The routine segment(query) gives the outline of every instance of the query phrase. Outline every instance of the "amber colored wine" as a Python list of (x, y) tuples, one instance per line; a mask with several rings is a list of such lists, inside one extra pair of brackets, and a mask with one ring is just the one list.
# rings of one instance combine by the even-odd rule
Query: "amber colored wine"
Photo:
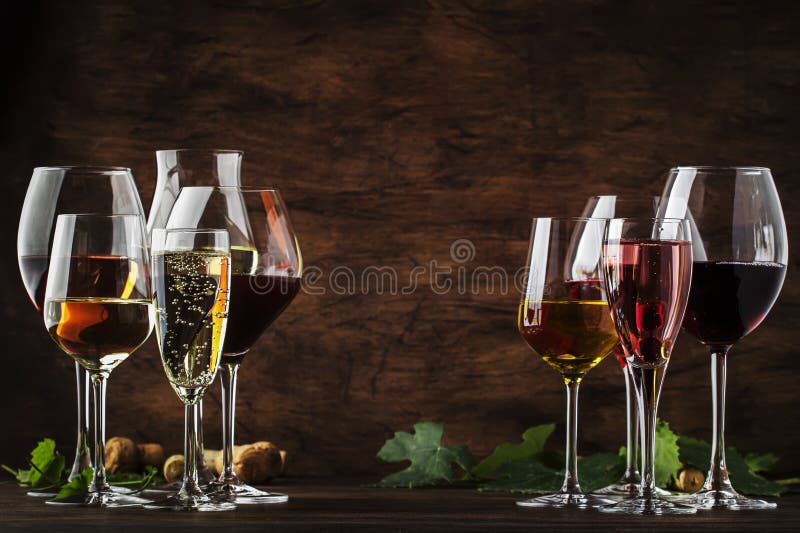
[(229, 265), (230, 257), (227, 253), (194, 251), (190, 252), (169, 252), (153, 255), (153, 280), (156, 317), (156, 331), (163, 365), (170, 384), (182, 400), (187, 403), (195, 403), (216, 375), (226, 325), (228, 298)]
[(569, 380), (579, 380), (608, 355), (619, 341), (606, 301), (600, 300), (558, 300), (556, 301), (525, 301), (520, 304), (518, 316), (518, 328), (528, 345), (547, 363)]
[(300, 278), (262, 275), (247, 275), (234, 273), (231, 277), (231, 290), (228, 322), (223, 351), (227, 362), (241, 362), (244, 356), (258, 338), (292, 301), (300, 288)]
[(52, 299), (46, 301), (44, 312), (45, 325), (53, 340), (69, 355), (90, 371), (105, 371), (109, 372), (124, 360), (146, 340), (152, 328), (151, 302), (147, 300), (138, 300), (111, 298), (85, 297), (87, 298), (74, 298)]

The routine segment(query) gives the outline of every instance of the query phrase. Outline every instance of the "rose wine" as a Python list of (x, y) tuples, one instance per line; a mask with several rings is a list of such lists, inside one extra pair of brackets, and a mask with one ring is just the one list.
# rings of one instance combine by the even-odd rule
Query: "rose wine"
[(229, 315), (223, 350), (226, 362), (241, 362), (244, 356), (258, 338), (292, 301), (300, 288), (300, 278), (264, 275), (252, 275), (233, 273), (231, 279)]
[(88, 298), (74, 298), (52, 299), (46, 301), (44, 313), (45, 325), (52, 338), (64, 351), (90, 371), (111, 371), (141, 345), (148, 337), (152, 328), (151, 301), (145, 300), (86, 297)]
[(703, 343), (711, 346), (728, 347), (754, 330), (763, 320), (775, 303), (783, 283), (787, 266), (778, 263), (764, 262), (719, 262), (694, 262), (690, 296), (683, 324), (684, 329)]
[(606, 245), (606, 256), (608, 263), (608, 299), (624, 350), (628, 355), (627, 363), (639, 366), (654, 367), (663, 365), (671, 352), (671, 346), (685, 309), (691, 274), (691, 250), (689, 241), (669, 240), (636, 240), (630, 239)]
[[(528, 345), (546, 362), (567, 379), (579, 379), (608, 355), (619, 340), (609, 313), (607, 303), (603, 300), (548, 300), (543, 301), (525, 301), (520, 304), (518, 316), (518, 328)], [(574, 288), (570, 294), (577, 295), (583, 291)]]
[(44, 304), (45, 293), (49, 260), (49, 256), (21, 256), (19, 259), (19, 266), (23, 281), (25, 287), (30, 299), (37, 311), (42, 312)]
[(196, 402), (216, 375), (226, 325), (230, 256), (225, 252), (167, 252), (154, 255), (153, 260), (154, 269), (153, 280), (156, 317), (156, 331), (163, 364), (169, 381), (180, 398), (187, 403)]

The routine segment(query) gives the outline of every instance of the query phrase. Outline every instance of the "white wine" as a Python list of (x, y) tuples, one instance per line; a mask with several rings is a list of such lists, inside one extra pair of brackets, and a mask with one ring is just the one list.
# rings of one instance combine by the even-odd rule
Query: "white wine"
[(230, 254), (218, 252), (192, 251), (188, 252), (167, 252), (153, 255), (153, 278), (156, 319), (156, 331), (162, 360), (168, 380), (180, 398), (187, 404), (196, 403), (216, 376), (227, 322), (228, 288), (230, 277)]
[(72, 297), (46, 300), (44, 311), (44, 320), (49, 333), (58, 346), (89, 371), (109, 372), (124, 360), (146, 340), (151, 331), (153, 323), (150, 300), (91, 297)]

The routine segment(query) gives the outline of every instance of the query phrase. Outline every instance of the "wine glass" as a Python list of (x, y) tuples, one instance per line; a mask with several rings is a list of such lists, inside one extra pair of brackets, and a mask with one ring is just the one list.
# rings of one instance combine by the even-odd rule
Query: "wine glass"
[(228, 233), (225, 229), (168, 229), (163, 231), (163, 238), (153, 238), (153, 280), (157, 338), (164, 370), (172, 387), (185, 406), (184, 473), (181, 486), (175, 494), (144, 506), (148, 509), (191, 511), (223, 511), (235, 509), (235, 505), (228, 502), (219, 502), (205, 494), (199, 486), (197, 452), (198, 438), (197, 431), (198, 421), (196, 405), (217, 375), (227, 322), (230, 279), (230, 249)]
[[(639, 449), (638, 445), (639, 425), (636, 392), (622, 347), (618, 344), (614, 347), (613, 352), (621, 368), (625, 382), (626, 402), (626, 468), (621, 478), (615, 483), (594, 491), (592, 494), (614, 498), (625, 498), (637, 495), (641, 478), (637, 463)], [(640, 216), (649, 214), (655, 217), (660, 197), (645, 195), (603, 195), (590, 197), (585, 204), (581, 217), (609, 219)], [(670, 495), (668, 491), (655, 487), (659, 495)]]
[(223, 428), (223, 469), (216, 486), (217, 493), (238, 504), (264, 504), (288, 501), (287, 495), (257, 489), (240, 481), (233, 468), (233, 454), (236, 392), (238, 370), (246, 355), (258, 338), (291, 302), (299, 291), (302, 272), (302, 256), (285, 206), (278, 190), (270, 188), (246, 187), (183, 187), (169, 216), (167, 227), (219, 226), (228, 228), (231, 241), (231, 267), (230, 308), (221, 369)]
[(726, 365), (727, 355), (732, 346), (755, 329), (770, 311), (780, 292), (786, 272), (788, 251), (787, 232), (779, 198), (769, 169), (757, 167), (679, 167), (671, 169), (662, 198), (660, 212), (690, 218), (693, 235), (694, 269), (691, 291), (683, 328), (708, 348), (711, 356), (711, 375), (713, 410), (713, 431), (710, 469), (703, 488), (688, 500), (692, 504), (704, 508), (740, 510), (751, 509), (773, 509), (777, 504), (740, 495), (733, 488), (726, 469), (724, 435), (725, 413)]
[(119, 507), (143, 504), (146, 500), (112, 491), (106, 481), (105, 465), (105, 410), (106, 386), (110, 373), (146, 340), (152, 329), (153, 321), (146, 235), (142, 217), (138, 215), (64, 215), (58, 216), (50, 259), (43, 309), (44, 323), (50, 335), (59, 347), (88, 371), (93, 390), (95, 463), (93, 480), (86, 495), (58, 501), (49, 500), (48, 504), (73, 504), (80, 500), (86, 506)]
[(601, 282), (601, 257), (604, 220), (580, 218), (535, 218), (533, 222), (527, 264), (527, 278), (518, 313), (518, 327), (522, 336), (534, 352), (561, 375), (566, 385), (567, 399), (567, 414), (566, 475), (561, 489), (558, 493), (517, 502), (520, 506), (539, 507), (589, 507), (603, 504), (609, 501), (582, 492), (579, 484), (577, 468), (577, 432), (578, 388), (586, 373), (602, 361), (619, 341), (607, 307), (605, 292)]
[[(173, 149), (156, 151), (157, 173), (157, 182), (147, 222), (148, 232), (151, 237), (154, 229), (165, 228), (169, 215), (182, 186), (239, 186), (241, 181), (241, 167), (243, 152), (236, 150), (210, 149)], [(206, 485), (217, 479), (205, 464), (203, 450), (203, 403), (202, 399), (192, 406), (197, 412), (198, 422), (197, 426), (198, 444), (197, 449), (198, 475), (202, 485)], [(159, 487), (153, 491), (175, 492), (181, 485), (181, 481), (176, 481)]]
[[(25, 288), (37, 312), (42, 313), (56, 218), (61, 213), (129, 214), (144, 217), (144, 213), (130, 169), (118, 167), (37, 167), (33, 171), (24, 202), (19, 222), (17, 248), (19, 268)], [(89, 374), (76, 360), (75, 367), (77, 398), (77, 440), (75, 456), (68, 479), (72, 480), (86, 468), (93, 467), (88, 445), (89, 417)], [(31, 491), (28, 495), (52, 497), (56, 492), (40, 492)], [(130, 492), (123, 487), (113, 487), (121, 492)]]
[(671, 502), (656, 494), (654, 468), (656, 419), (659, 396), (669, 359), (685, 312), (692, 272), (692, 254), (688, 221), (680, 219), (618, 218), (607, 221), (603, 251), (604, 277), (611, 313), (637, 393), (641, 425), (641, 483), (637, 496), (600, 509), (601, 511), (631, 514), (686, 514), (696, 512), (696, 508)]

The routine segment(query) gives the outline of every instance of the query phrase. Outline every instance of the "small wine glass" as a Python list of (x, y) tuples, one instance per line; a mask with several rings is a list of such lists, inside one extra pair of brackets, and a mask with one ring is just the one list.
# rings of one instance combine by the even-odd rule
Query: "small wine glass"
[(602, 361), (619, 341), (607, 307), (606, 296), (601, 281), (601, 257), (604, 220), (580, 218), (563, 219), (553, 218), (538, 218), (533, 220), (527, 264), (527, 278), (518, 313), (518, 327), (522, 336), (535, 353), (563, 377), (567, 394), (567, 434), (565, 476), (561, 490), (557, 493), (517, 502), (517, 505), (528, 507), (591, 507), (606, 504), (609, 500), (583, 493), (579, 485), (577, 466), (577, 435), (578, 389), (586, 373)]
[(753, 510), (777, 508), (775, 503), (740, 495), (733, 487), (726, 468), (724, 434), (727, 355), (734, 344), (757, 328), (770, 311), (780, 292), (786, 273), (788, 254), (787, 232), (780, 201), (770, 170), (762, 167), (678, 167), (670, 170), (661, 202), (661, 212), (690, 219), (694, 259), (692, 286), (683, 328), (708, 348), (711, 356), (711, 374), (713, 417), (710, 468), (702, 489), (684, 501), (704, 509)]
[(687, 514), (696, 512), (696, 508), (671, 502), (656, 493), (654, 470), (656, 415), (659, 397), (669, 359), (685, 312), (692, 272), (689, 222), (681, 219), (618, 219), (607, 221), (603, 251), (604, 277), (612, 316), (637, 392), (641, 425), (641, 482), (637, 496), (599, 509), (605, 512), (632, 514)]
[(198, 416), (195, 407), (217, 375), (227, 322), (230, 279), (230, 248), (228, 231), (223, 229), (168, 229), (158, 236), (154, 234), (152, 263), (157, 337), (163, 365), (168, 381), (185, 406), (184, 471), (182, 485), (175, 494), (149, 504), (144, 508), (156, 510), (201, 511), (226, 511), (237, 508), (233, 503), (218, 501), (205, 493), (199, 485), (197, 453), (198, 439)]
[(93, 479), (87, 495), (47, 501), (48, 504), (65, 505), (80, 503), (85, 506), (114, 507), (139, 506), (148, 500), (112, 491), (106, 480), (105, 461), (105, 416), (106, 384), (111, 372), (147, 339), (152, 329), (153, 320), (146, 235), (142, 217), (135, 215), (60, 215), (57, 220), (44, 301), (43, 317), (46, 328), (57, 345), (89, 372), (94, 398), (94, 430), (95, 462)]

